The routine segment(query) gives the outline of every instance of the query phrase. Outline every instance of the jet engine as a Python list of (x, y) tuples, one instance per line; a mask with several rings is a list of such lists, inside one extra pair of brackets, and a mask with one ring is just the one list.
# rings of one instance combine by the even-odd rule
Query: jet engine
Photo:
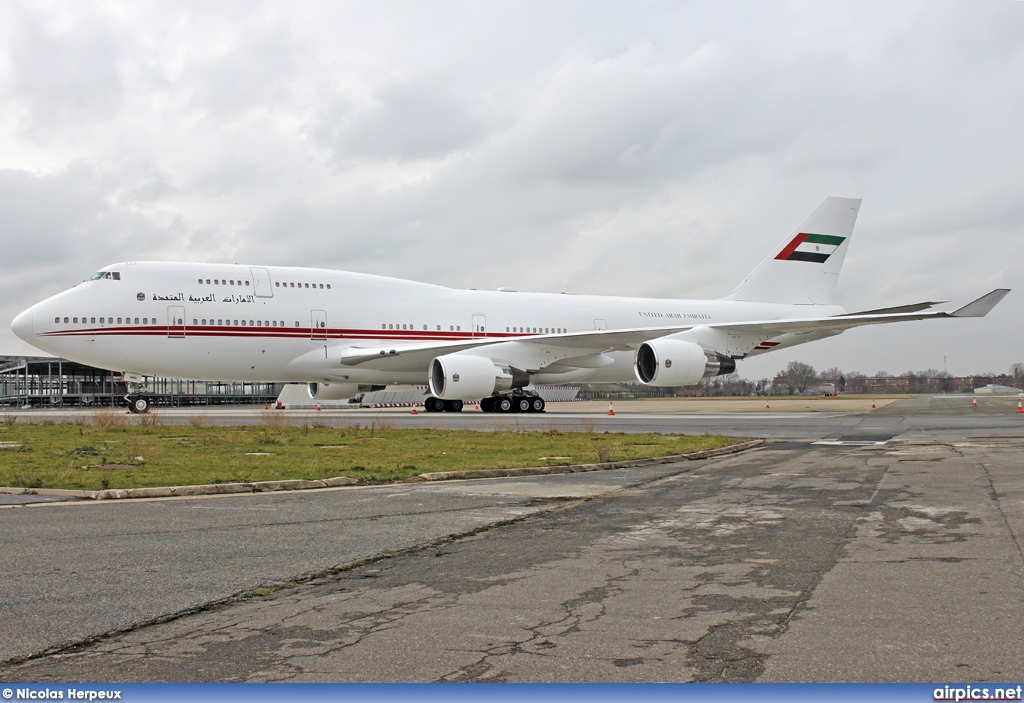
[(485, 357), (457, 354), (450, 354), (438, 357), (431, 362), (429, 376), (429, 385), (432, 395), (443, 400), (462, 400), (488, 397), (494, 394), (529, 385), (529, 375), (524, 371), (497, 363)]
[(308, 391), (310, 398), (321, 401), (343, 400), (351, 398), (360, 393), (364, 393), (378, 390), (382, 390), (386, 387), (382, 385), (374, 385), (347, 383), (308, 383)]
[(641, 344), (637, 349), (634, 368), (637, 378), (645, 385), (661, 387), (684, 386), (694, 385), (704, 378), (735, 372), (735, 361), (718, 353), (705, 351), (700, 345), (687, 341), (667, 339), (656, 339)]

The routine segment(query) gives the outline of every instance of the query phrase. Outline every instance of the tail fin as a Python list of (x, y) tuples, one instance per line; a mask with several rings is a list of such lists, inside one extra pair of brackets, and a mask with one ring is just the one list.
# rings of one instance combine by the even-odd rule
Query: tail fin
[(731, 293), (723, 299), (727, 300), (797, 304), (831, 304), (841, 268), (850, 242), (861, 199), (830, 196)]

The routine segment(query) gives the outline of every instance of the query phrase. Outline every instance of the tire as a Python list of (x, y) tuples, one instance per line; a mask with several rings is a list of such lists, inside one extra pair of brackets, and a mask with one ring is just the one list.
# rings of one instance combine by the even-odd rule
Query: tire
[(452, 400), (444, 401), (444, 412), (461, 412), (463, 408), (464, 404), (462, 400), (455, 399), (457, 400)]
[(531, 402), (531, 412), (540, 413), (544, 413), (546, 404), (544, 400), (538, 397), (534, 397)]
[(130, 398), (129, 405), (129, 409), (131, 413), (143, 414), (148, 412), (150, 404), (147, 398), (140, 396)]
[(430, 397), (424, 403), (427, 412), (442, 412), (445, 408), (444, 403), (441, 399)]
[(480, 400), (480, 411), (489, 413), (495, 412), (495, 399), (492, 397), (487, 397)]
[(519, 413), (527, 413), (531, 411), (531, 398), (527, 397), (518, 397), (514, 403), (515, 407), (515, 411)]
[(511, 399), (507, 397), (503, 397), (498, 399), (495, 405), (496, 410), (501, 413), (506, 413), (513, 412), (513, 404)]

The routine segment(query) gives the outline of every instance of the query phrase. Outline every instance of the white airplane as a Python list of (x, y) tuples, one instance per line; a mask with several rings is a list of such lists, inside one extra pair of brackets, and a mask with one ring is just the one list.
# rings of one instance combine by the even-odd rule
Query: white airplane
[(132, 412), (145, 412), (144, 375), (210, 380), (307, 383), (313, 399), (341, 399), (389, 385), (428, 383), (431, 394), (425, 401), (427, 411), (460, 411), (465, 400), (481, 399), (480, 409), (491, 412), (542, 412), (545, 404), (532, 386), (577, 382), (638, 382), (652, 386), (685, 386), (735, 370), (737, 360), (832, 336), (852, 327), (915, 320), (984, 316), (1010, 291), (999, 288), (952, 312), (928, 311), (937, 301), (850, 313), (832, 301), (861, 200), (830, 196), (730, 294), (718, 300), (683, 300), (456, 289), (380, 276), (312, 268), (157, 262), (125, 262), (106, 267), (87, 280), (20, 313), (11, 325), (17, 335), (41, 350), (82, 363), (122, 372), (130, 393), (126, 397)]

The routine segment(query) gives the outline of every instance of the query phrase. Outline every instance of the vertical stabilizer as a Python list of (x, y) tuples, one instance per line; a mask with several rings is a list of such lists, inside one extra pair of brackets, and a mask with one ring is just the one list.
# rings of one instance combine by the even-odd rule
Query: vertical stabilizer
[(830, 196), (739, 285), (725, 300), (795, 304), (831, 304), (841, 268), (850, 242), (862, 199)]

